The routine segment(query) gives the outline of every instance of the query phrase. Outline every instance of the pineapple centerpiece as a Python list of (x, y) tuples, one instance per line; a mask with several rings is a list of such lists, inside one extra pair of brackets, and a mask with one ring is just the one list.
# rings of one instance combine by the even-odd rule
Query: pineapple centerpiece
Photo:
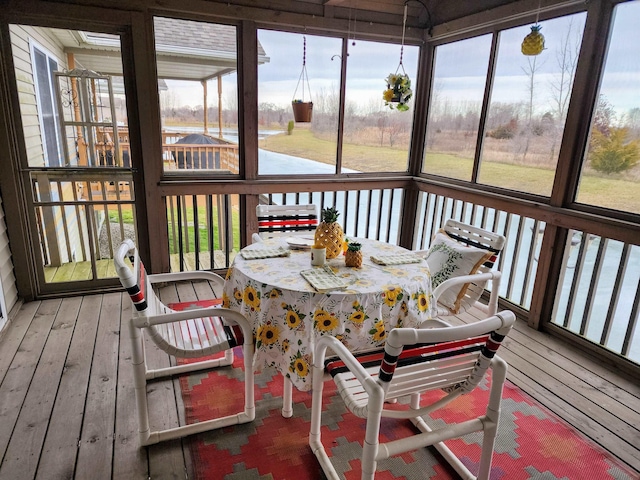
[(521, 51), (524, 55), (531, 56), (535, 56), (541, 53), (544, 49), (545, 40), (543, 35), (540, 32), (542, 27), (537, 24), (532, 26), (531, 27), (531, 31), (524, 39), (521, 45)]
[(343, 232), (342, 228), (337, 222), (339, 214), (335, 207), (323, 209), (321, 213), (322, 221), (317, 228), (315, 234), (315, 244), (326, 248), (326, 258), (331, 259), (336, 258), (343, 250)]
[(345, 256), (345, 265), (348, 267), (352, 267), (361, 268), (363, 260), (363, 256), (361, 248), (361, 244), (356, 242), (350, 242), (347, 249)]

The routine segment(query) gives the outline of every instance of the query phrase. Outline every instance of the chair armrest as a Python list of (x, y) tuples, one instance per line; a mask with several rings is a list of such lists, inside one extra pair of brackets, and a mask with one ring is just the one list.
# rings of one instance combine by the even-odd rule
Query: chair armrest
[(213, 272), (207, 271), (190, 271), (186, 272), (178, 272), (154, 274), (148, 275), (148, 279), (152, 284), (157, 283), (182, 281), (195, 280), (208, 280), (222, 287), (224, 286), (224, 279), (219, 275)]
[(433, 328), (452, 327), (450, 326), (452, 325), (445, 321), (438, 318), (434, 318), (432, 319), (426, 320), (419, 325), (417, 329), (428, 329)]
[(368, 373), (349, 350), (338, 340), (334, 337), (327, 335), (322, 337), (317, 343), (314, 355), (314, 367), (324, 370), (324, 364), (326, 349), (331, 348), (332, 352), (341, 359), (349, 370), (358, 380), (363, 386), (368, 393), (370, 393), (370, 386), (377, 383)]
[(491, 271), (491, 272), (471, 274), (472, 275), (464, 275), (451, 278), (448, 279), (443, 282), (434, 289), (433, 294), (434, 300), (437, 301), (444, 291), (455, 286), (460, 286), (469, 283), (476, 283), (480, 281), (491, 281), (495, 279), (499, 279), (500, 275), (500, 271)]
[(168, 313), (146, 317), (142, 316), (132, 319), (134, 327), (141, 328), (187, 320), (196, 319), (204, 317), (221, 317), (232, 322), (237, 324), (245, 330), (247, 327), (251, 333), (251, 326), (245, 317), (240, 313), (230, 309), (215, 307), (208, 307), (204, 308), (196, 308), (183, 311)]

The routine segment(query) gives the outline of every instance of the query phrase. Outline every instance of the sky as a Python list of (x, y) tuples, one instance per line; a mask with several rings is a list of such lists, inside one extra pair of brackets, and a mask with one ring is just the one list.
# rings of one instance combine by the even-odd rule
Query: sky
[[(325, 92), (337, 92), (339, 87), (342, 43), (341, 39), (266, 30), (259, 30), (258, 38), (270, 61), (258, 66), (259, 84), (259, 103), (272, 103), (282, 107), (288, 105), (294, 97), (307, 101)], [(640, 106), (640, 31), (636, 26), (640, 21), (640, 0), (618, 5), (601, 91), (618, 112)], [(482, 99), (491, 39), (490, 34), (439, 47), (436, 62), (438, 94), (458, 101)], [(363, 105), (373, 102), (380, 104), (386, 76), (399, 70), (400, 45), (362, 41), (352, 34), (349, 41), (349, 54), (347, 66), (347, 98)], [(530, 31), (530, 24), (502, 31), (492, 100), (507, 103), (525, 101), (528, 95), (527, 76), (523, 71), (529, 58), (520, 53), (520, 42)], [(550, 84), (559, 71), (557, 56), (560, 46), (571, 24), (573, 44), (577, 45), (586, 17), (585, 12), (541, 22), (546, 49), (534, 59), (539, 69), (536, 74), (536, 100), (543, 108), (551, 99)], [(202, 91), (199, 84), (182, 86), (180, 82), (166, 81), (183, 103), (194, 106), (202, 103)], [(404, 46), (402, 66), (415, 84), (418, 58), (418, 46)], [(223, 78), (223, 90), (227, 96), (236, 92), (236, 74)], [(301, 79), (304, 43), (306, 38), (306, 76)]]

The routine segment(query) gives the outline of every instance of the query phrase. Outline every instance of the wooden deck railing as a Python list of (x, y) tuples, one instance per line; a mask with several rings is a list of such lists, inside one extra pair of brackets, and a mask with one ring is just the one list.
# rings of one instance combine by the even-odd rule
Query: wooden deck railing
[[(551, 322), (635, 362), (640, 364), (640, 336), (637, 332), (640, 297), (640, 247), (578, 232), (571, 232), (565, 248), (565, 262)], [(434, 234), (449, 217), (503, 234), (507, 240), (497, 266), (502, 273), (500, 297), (524, 316), (528, 315), (535, 286), (542, 239), (546, 224), (540, 220), (428, 192), (419, 192), (413, 249), (427, 249)], [(168, 197), (170, 252), (178, 254), (179, 261), (172, 261), (173, 270), (228, 267), (240, 247), (239, 195), (198, 195)], [(371, 238), (398, 244), (404, 191), (400, 189), (377, 189), (323, 192), (275, 193), (260, 195), (260, 203), (299, 204), (314, 203), (320, 207), (335, 206), (341, 214), (339, 220), (347, 237), (352, 236)]]

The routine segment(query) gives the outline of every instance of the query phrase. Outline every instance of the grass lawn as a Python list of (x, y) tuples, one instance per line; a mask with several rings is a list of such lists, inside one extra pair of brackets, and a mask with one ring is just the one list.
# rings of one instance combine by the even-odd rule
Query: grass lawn
[[(480, 182), (519, 191), (549, 196), (551, 192), (555, 173), (553, 170), (520, 165), (491, 162), (485, 162), (481, 167)], [(640, 199), (637, 182), (590, 175), (586, 174), (581, 180), (578, 201), (582, 203), (602, 206), (614, 209), (636, 213), (640, 213)], [(271, 151), (309, 159), (335, 166), (336, 152), (336, 142), (316, 138), (310, 130), (295, 128), (291, 135), (283, 134), (270, 136), (260, 142), (260, 148)], [(395, 148), (345, 144), (343, 148), (343, 159), (344, 167), (364, 172), (399, 171), (407, 171), (407, 151)], [(429, 173), (460, 179), (469, 179), (473, 163), (472, 159), (463, 158), (448, 154), (428, 154)]]
[[(202, 252), (209, 251), (209, 231), (207, 227), (207, 222), (206, 209), (198, 209), (198, 232), (200, 251)], [(185, 249), (185, 252), (191, 252), (195, 251), (195, 227), (193, 224), (193, 207), (186, 207), (186, 213), (188, 220), (186, 232), (188, 236), (188, 245)], [(239, 242), (233, 248), (237, 250), (239, 247), (240, 229), (239, 220), (239, 213), (236, 211), (232, 211), (232, 226), (234, 243)], [(218, 216), (217, 208), (214, 207), (212, 214), (213, 220), (213, 236), (214, 250), (221, 250), (218, 232), (218, 226), (216, 220)], [(123, 210), (122, 215), (122, 219), (124, 223), (133, 224), (133, 216), (131, 211)], [(173, 229), (169, 227), (168, 232), (170, 254), (179, 253), (174, 249), (173, 233)], [(109, 211), (109, 218), (110, 222), (118, 222), (118, 211)], [(177, 249), (178, 242), (177, 238), (175, 244)], [(184, 224), (183, 226), (183, 241), (184, 237)], [(169, 214), (167, 218), (171, 218)]]

